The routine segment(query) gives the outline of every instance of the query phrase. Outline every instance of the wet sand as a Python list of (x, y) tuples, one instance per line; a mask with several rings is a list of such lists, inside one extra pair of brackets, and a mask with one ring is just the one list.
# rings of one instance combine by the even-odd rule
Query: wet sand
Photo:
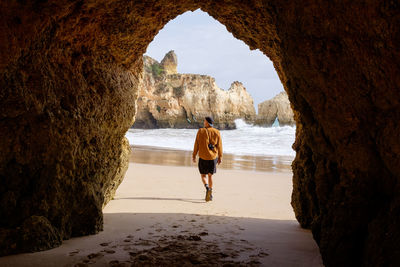
[[(251, 156), (243, 155), (223, 154), (223, 161), (219, 167), (220, 168), (230, 170), (245, 170), (267, 172), (278, 172), (291, 173), (291, 164), (294, 158), (290, 156)], [(131, 146), (132, 152), (131, 150), (130, 162), (136, 163), (147, 164), (171, 166), (192, 166), (192, 152), (188, 151), (169, 149), (147, 146)]]
[(59, 247), (48, 251), (17, 255), (0, 258), (0, 266), (189, 266), (201, 264), (208, 266), (322, 266), (320, 255), (316, 244), (308, 230), (301, 229), (296, 221), (290, 204), (291, 184), (291, 173), (275, 172), (275, 173), (251, 171), (219, 169), (215, 177), (214, 200), (207, 203), (203, 200), (205, 191), (201, 183), (196, 166), (182, 167), (131, 163), (123, 183), (119, 187), (114, 199), (104, 208), (104, 231), (96, 235), (67, 240)]

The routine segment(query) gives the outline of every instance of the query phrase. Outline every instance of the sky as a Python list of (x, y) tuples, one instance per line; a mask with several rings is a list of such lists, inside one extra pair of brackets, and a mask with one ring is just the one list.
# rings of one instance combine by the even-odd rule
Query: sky
[(226, 30), (226, 27), (201, 10), (197, 10), (193, 12), (189, 11), (179, 16), (165, 25), (165, 26), (148, 46), (146, 54), (160, 62), (168, 51), (174, 50), (178, 60), (178, 64), (177, 69), (179, 73), (188, 73), (208, 75), (214, 77), (218, 86), (227, 91), (233, 81), (241, 81), (249, 93), (253, 97), (256, 109), (258, 104), (273, 97), (284, 90), (271, 61), (260, 50), (251, 50), (244, 42), (233, 37), (233, 35)]

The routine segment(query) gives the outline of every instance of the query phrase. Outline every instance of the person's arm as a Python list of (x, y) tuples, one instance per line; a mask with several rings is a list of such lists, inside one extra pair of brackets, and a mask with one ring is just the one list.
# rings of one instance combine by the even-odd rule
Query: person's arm
[(199, 150), (199, 143), (198, 138), (199, 140), (199, 134), (200, 130), (198, 130), (196, 137), (195, 144), (194, 142), (194, 147), (192, 156), (192, 160), (195, 164), (196, 160), (196, 156)]
[(220, 135), (220, 133), (218, 133), (218, 141), (217, 145), (218, 151), (218, 162), (216, 163), (220, 164), (222, 162), (223, 148), (222, 143), (222, 139)]

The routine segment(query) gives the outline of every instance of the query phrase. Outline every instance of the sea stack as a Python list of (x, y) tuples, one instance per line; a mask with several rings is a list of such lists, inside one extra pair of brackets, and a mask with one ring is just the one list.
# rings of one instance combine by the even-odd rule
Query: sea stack
[(256, 124), (261, 126), (265, 126), (269, 127), (274, 123), (277, 118), (280, 126), (288, 125), (293, 126), (295, 125), (294, 115), (286, 92), (283, 91), (271, 99), (263, 102), (258, 105), (258, 114), (256, 118)]

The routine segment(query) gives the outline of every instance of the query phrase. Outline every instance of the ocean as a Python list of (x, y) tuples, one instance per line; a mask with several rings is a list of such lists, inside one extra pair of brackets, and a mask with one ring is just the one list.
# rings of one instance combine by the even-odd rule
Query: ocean
[[(295, 138), (295, 127), (287, 126), (260, 127), (248, 124), (239, 119), (235, 121), (237, 129), (233, 130), (220, 130), (221, 134), (224, 153), (242, 156), (276, 156), (295, 157), (295, 152), (292, 148)], [(130, 129), (126, 134), (131, 146), (150, 147), (155, 147), (159, 148), (188, 151), (192, 151), (197, 131), (196, 129)]]

